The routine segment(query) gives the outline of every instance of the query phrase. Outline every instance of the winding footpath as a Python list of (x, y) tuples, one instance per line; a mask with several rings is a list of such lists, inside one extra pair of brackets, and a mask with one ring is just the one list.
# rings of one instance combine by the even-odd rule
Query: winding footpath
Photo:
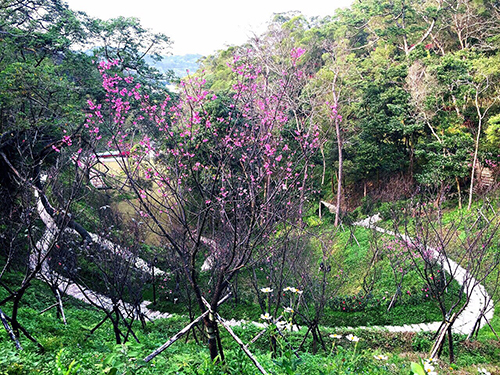
[[(99, 306), (109, 311), (113, 311), (113, 303), (111, 299), (70, 280), (50, 269), (46, 257), (48, 251), (58, 239), (60, 231), (52, 217), (49, 215), (42, 202), (37, 191), (35, 189), (35, 196), (37, 200), (37, 210), (39, 215), (46, 227), (45, 232), (37, 243), (38, 252), (35, 252), (30, 255), (30, 266), (33, 270), (41, 259), (43, 260), (41, 269), (39, 274), (39, 278), (46, 281), (50, 281), (57, 285), (58, 292), (66, 294), (85, 303)], [(128, 260), (134, 267), (151, 275), (152, 271), (145, 260), (135, 256), (129, 251), (94, 233), (89, 233), (93, 241), (108, 250), (116, 253)], [(118, 307), (125, 318), (133, 314), (137, 317), (140, 313), (147, 319), (152, 320), (160, 318), (170, 318), (171, 314), (148, 309), (151, 301), (143, 301), (137, 309), (127, 302), (119, 301)], [(163, 270), (154, 267), (154, 273), (159, 276), (166, 274)], [(73, 229), (67, 228), (64, 230), (78, 236), (79, 234)]]
[[(478, 320), (482, 313), (484, 317), (480, 322), (480, 328), (486, 324), (485, 318), (489, 321), (493, 318), (494, 312), (494, 305), (484, 286), (475, 279), (461, 266), (449, 258), (443, 259), (441, 254), (437, 250), (432, 248), (428, 248), (441, 264), (444, 270), (454, 277), (459, 284), (464, 287), (464, 294), (469, 296), (469, 302), (464, 310), (460, 313), (452, 327), (452, 332), (467, 335), (471, 333), (477, 320)], [(437, 322), (397, 326), (369, 327), (360, 327), (362, 328), (385, 329), (391, 332), (404, 332), (437, 331), (443, 322), (439, 321)], [(355, 223), (355, 225), (378, 231), (378, 232), (401, 238), (405, 240), (410, 240), (406, 235), (399, 235), (392, 231), (373, 225), (377, 222), (381, 220), (379, 214)]]
[[(465, 290), (465, 295), (469, 295), (469, 302), (466, 307), (457, 318), (452, 329), (454, 333), (465, 334), (471, 333), (477, 320), (482, 313), (484, 317), (480, 322), (480, 328), (486, 324), (485, 318), (489, 321), (493, 318), (494, 308), (491, 298), (482, 285), (469, 275), (465, 269), (449, 258), (439, 260), (444, 270), (453, 275), (456, 280)], [(44, 261), (40, 272), (40, 278), (48, 280), (57, 279), (58, 291), (86, 303), (101, 306), (111, 312), (113, 304), (109, 298), (86, 288), (59, 275), (49, 268), (47, 261)], [(35, 266), (40, 258), (46, 253), (58, 236), (59, 230), (53, 219), (45, 209), (36, 191), (35, 192), (38, 202), (37, 206), (39, 215), (46, 227), (44, 234), (38, 242), (37, 247), (40, 251), (31, 255), (30, 263)], [(137, 268), (147, 273), (151, 273), (151, 269), (145, 261), (138, 257), (131, 259), (133, 255), (110, 241), (90, 232), (93, 241), (111, 251), (116, 251), (127, 259)], [(360, 329), (387, 330), (391, 332), (414, 332), (429, 331), (436, 332), (440, 328), (442, 321), (416, 324), (398, 326), (384, 326), (356, 327)], [(406, 239), (405, 235), (399, 235), (392, 231), (373, 225), (380, 220), (379, 214), (353, 224), (377, 231), (385, 234)], [(148, 308), (151, 302), (144, 300), (140, 306), (140, 312), (148, 319), (169, 318), (172, 314), (155, 311)], [(120, 309), (127, 314), (134, 310), (130, 304), (120, 301)], [(428, 248), (438, 260), (441, 256), (436, 249)], [(154, 271), (156, 275), (162, 275), (166, 273), (155, 267)], [(245, 322), (232, 320), (229, 325), (238, 325)], [(353, 327), (338, 327), (348, 330), (353, 330)], [(66, 231), (77, 233), (69, 227)], [(257, 325), (262, 325), (261, 323), (253, 322)]]

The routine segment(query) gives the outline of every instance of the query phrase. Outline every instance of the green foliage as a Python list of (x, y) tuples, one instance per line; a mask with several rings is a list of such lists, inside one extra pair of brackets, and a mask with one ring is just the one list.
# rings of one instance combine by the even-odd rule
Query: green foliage
[(147, 364), (140, 359), (143, 354), (142, 346), (139, 344), (129, 342), (119, 345), (115, 345), (111, 353), (104, 357), (103, 362), (95, 365), (103, 374), (112, 375), (127, 373), (131, 372), (134, 373), (137, 368)]
[(464, 178), (470, 173), (468, 164), (473, 147), (472, 139), (468, 135), (462, 134), (453, 134), (451, 135), (441, 135), (442, 142), (428, 142), (416, 151), (416, 156), (420, 158), (422, 167), (422, 171), (417, 176), (418, 181), (424, 185), (437, 186), (443, 183), (453, 183), (455, 178)]
[(294, 353), (290, 349), (286, 349), (281, 353), (281, 358), (273, 361), (276, 366), (280, 369), (280, 373), (287, 375), (292, 375), (296, 374), (300, 364), (304, 361), (300, 358), (295, 357)]
[(78, 370), (80, 366), (77, 362), (76, 360), (72, 360), (70, 364), (67, 366), (62, 363), (62, 359), (61, 358), (63, 353), (63, 349), (62, 348), (56, 356), (56, 371), (55, 375), (72, 375), (77, 374)]
[(415, 351), (422, 352), (429, 352), (431, 348), (433, 343), (432, 340), (433, 336), (432, 333), (417, 333), (413, 339), (412, 340), (412, 347)]
[(496, 114), (498, 115), (493, 116), (489, 119), (488, 126), (488, 127), (485, 132), (487, 140), (491, 146), (499, 148), (498, 147), (500, 144), (500, 114)]
[[(337, 79), (342, 127), (346, 181), (360, 191), (359, 182), (376, 181), (397, 174), (409, 174), (421, 185), (444, 189), (449, 185), (463, 186), (470, 173), (470, 159), (477, 138), (481, 163), (496, 169), (500, 140), (499, 73), (499, 37), (491, 26), (499, 23), (495, 5), (485, 1), (467, 1), (467, 7), (446, 7), (413, 1), (364, 1), (357, 2), (326, 20), (309, 20), (297, 14), (278, 14), (261, 40), (262, 57), (269, 69), (266, 78), (290, 64), (290, 56), (282, 53), (281, 46), (308, 46), (307, 52), (298, 63), (311, 82), (286, 99), (296, 104), (285, 131), (292, 141), (295, 128), (317, 121), (326, 137), (324, 145), (327, 180), (334, 175), (339, 156), (325, 104), (332, 100), (331, 82)], [(21, 216), (34, 211), (27, 181), (37, 180), (41, 170), (59, 172), (46, 189), (53, 201), (63, 204), (69, 200), (75, 178), (71, 155), (89, 140), (82, 130), (87, 97), (103, 98), (99, 77), (90, 57), (72, 47), (87, 43), (97, 60), (121, 58), (116, 74), (133, 74), (151, 95), (153, 102), (159, 98), (164, 80), (171, 79), (167, 66), (157, 63), (165, 75), (150, 66), (171, 43), (167, 36), (146, 31), (137, 19), (121, 17), (104, 22), (70, 10), (61, 0), (29, 0), (21, 2), (6, 0), (0, 6), (0, 153), (0, 194), (5, 200), (0, 221), (1, 246), (10, 246), (4, 234), (17, 231), (13, 241), (20, 250), (12, 269), (26, 269), (28, 233), (12, 225)], [(69, 326), (62, 325), (53, 311), (38, 313), (54, 302), (52, 294), (42, 282), (34, 280), (21, 301), (19, 317), (29, 332), (34, 332), (47, 353), (39, 353), (33, 344), (23, 339), (24, 352), (15, 352), (5, 332), (0, 335), (0, 374), (122, 374), (182, 373), (193, 374), (252, 374), (256, 371), (235, 343), (223, 334), (227, 363), (217, 363), (189, 337), (186, 343), (179, 342), (148, 365), (140, 360), (186, 324), (184, 297), (178, 304), (165, 300), (176, 287), (174, 277), (164, 281), (158, 307), (180, 315), (136, 330), (141, 344), (112, 345), (112, 327), (106, 323), (90, 337), (86, 335), (103, 319), (103, 315), (70, 299), (66, 303)], [(332, 291), (320, 321), (322, 330), (341, 326), (400, 325), (441, 319), (433, 297), (417, 278), (416, 272), (408, 272), (395, 308), (385, 312), (394, 288), (387, 259), (379, 258), (370, 270), (370, 261), (377, 244), (366, 229), (357, 228), (340, 233), (336, 242), (331, 239), (328, 219), (320, 221), (313, 212), (304, 221), (309, 231), (323, 234), (307, 245), (307, 256), (313, 266), (319, 266), (323, 241), (342, 267), (327, 280)], [(426, 352), (433, 342), (429, 333), (404, 337), (366, 331), (359, 346), (335, 345), (328, 355), (301, 353), (300, 361), (284, 344), (276, 359), (267, 354), (267, 343), (255, 343), (256, 356), (275, 374), (315, 373), (334, 374), (422, 373), (423, 365), (391, 357), (392, 366), (373, 359), (374, 348), (405, 348)], [(232, 47), (202, 61), (210, 88), (217, 91), (217, 99), (206, 106), (204, 115), (215, 118), (229, 115), (235, 74), (227, 65), (240, 48)], [(477, 363), (498, 363), (499, 351), (493, 333), (484, 327), (477, 341), (458, 346), (458, 366), (470, 366)], [(219, 310), (227, 318), (258, 320), (261, 311), (250, 283), (252, 275), (241, 273), (238, 303), (230, 301)], [(69, 207), (87, 229), (97, 230), (102, 216), (100, 195), (84, 192)], [(368, 194), (344, 221), (379, 212), (386, 220), (404, 208), (405, 202), (385, 202)], [(470, 226), (483, 231), (486, 221), (466, 220), (460, 224), (457, 240), (468, 241)], [(84, 259), (81, 274), (93, 281), (100, 270), (92, 259)], [(260, 330), (249, 323), (234, 330), (248, 343)], [(7, 271), (0, 280), (7, 285), (20, 285), (24, 275)], [(62, 134), (71, 134), (79, 145), (66, 145), (60, 154), (50, 146), (61, 145)], [(446, 227), (462, 215), (455, 209), (439, 218)], [(272, 266), (263, 265), (256, 280), (263, 283)], [(362, 292), (364, 277), (375, 279), (370, 292)], [(481, 113), (488, 126), (483, 134), (477, 132)], [(474, 23), (474, 29), (451, 22), (458, 18)], [(492, 276), (485, 279), (487, 290), (495, 290), (496, 282)], [(337, 292), (332, 286), (341, 275), (347, 279)], [(289, 335), (290, 342), (301, 342), (303, 331)], [(35, 238), (41, 236), (39, 220), (32, 225)], [(447, 292), (453, 297), (460, 289), (454, 283)], [(304, 310), (314, 311), (314, 301), (302, 304)], [(91, 287), (106, 290), (103, 281), (95, 281)], [(493, 259), (499, 251), (495, 244), (487, 255)], [(499, 332), (500, 322), (496, 315), (491, 323)], [(123, 231), (115, 228), (111, 234), (123, 238)], [(1, 308), (7, 311), (13, 306), (8, 300)], [(312, 286), (303, 296), (313, 299)], [(0, 293), (2, 300), (9, 295), (3, 287)], [(161, 248), (147, 253), (150, 260)], [(303, 324), (305, 314), (294, 319)], [(208, 284), (212, 275), (201, 275)], [(182, 62), (192, 64), (195, 55)], [(463, 338), (454, 336), (457, 345)], [(317, 167), (323, 160), (313, 160)]]
[[(47, 346), (44, 354), (36, 352), (35, 346), (24, 340), (25, 351), (16, 352), (4, 331), (0, 335), (0, 375), (23, 374), (105, 374), (154, 374), (158, 373), (173, 374), (255, 374), (257, 370), (235, 342), (224, 331), (222, 336), (226, 360), (226, 364), (217, 364), (210, 360), (207, 351), (198, 345), (190, 338), (187, 343), (180, 340), (148, 364), (141, 362), (143, 358), (183, 327), (189, 321), (184, 316), (148, 324), (145, 331), (136, 326), (136, 332), (141, 344), (131, 342), (124, 345), (113, 345), (111, 325), (106, 324), (88, 337), (89, 330), (99, 323), (103, 315), (86, 306), (77, 306), (70, 301), (65, 303), (68, 327), (56, 320), (55, 315), (47, 312), (42, 315), (38, 313), (44, 304), (38, 305), (38, 309), (23, 308), (23, 321), (28, 323), (26, 328), (33, 332), (44, 332), (44, 342), (55, 341), (60, 345)], [(263, 337), (249, 348), (267, 371), (276, 374), (310, 374), (322, 372), (326, 374), (400, 374), (411, 365), (408, 360), (392, 355), (388, 361), (374, 359), (375, 354), (413, 350), (426, 352), (431, 343), (432, 334), (394, 334), (377, 331), (359, 331), (355, 333), (360, 339), (355, 350), (355, 344), (346, 340), (341, 343), (327, 337), (329, 331), (322, 328), (323, 335), (328, 347), (328, 352), (315, 355), (300, 351), (300, 361), (283, 342), (281, 353), (273, 359), (268, 352), (268, 336)], [(474, 364), (494, 363), (498, 361), (498, 349), (488, 341), (476, 343), (474, 351), (458, 343), (459, 366), (470, 366)], [(251, 323), (240, 327), (234, 327), (235, 332), (246, 344), (261, 330)], [(299, 332), (292, 332), (288, 338), (290, 342), (300, 343), (305, 332), (304, 328)], [(41, 283), (38, 287), (38, 296), (50, 296), (50, 291)], [(32, 297), (26, 304), (36, 303)], [(51, 302), (47, 299), (45, 306)], [(330, 350), (334, 341), (336, 345)]]
[(411, 371), (416, 375), (425, 375), (425, 370), (423, 364), (417, 363), (412, 362), (411, 365)]
[(154, 67), (148, 64), (144, 57), (147, 55), (154, 61), (161, 61), (163, 51), (164, 53), (171, 42), (166, 35), (159, 33), (154, 33), (142, 27), (138, 18), (132, 18), (120, 17), (108, 20), (92, 19), (86, 19), (86, 25), (95, 39), (93, 51), (95, 57), (101, 60), (109, 60), (107, 61), (119, 60), (119, 69), (122, 71), (129, 69), (136, 72), (139, 79), (144, 76), (150, 83), (159, 82), (166, 78)]

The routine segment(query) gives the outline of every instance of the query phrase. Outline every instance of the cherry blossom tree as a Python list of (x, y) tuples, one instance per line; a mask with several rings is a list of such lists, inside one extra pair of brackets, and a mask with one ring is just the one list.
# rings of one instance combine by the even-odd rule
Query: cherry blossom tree
[[(136, 196), (133, 205), (164, 251), (174, 253), (192, 289), (201, 312), (208, 311), (203, 299), (208, 299), (209, 311), (204, 320), (210, 352), (213, 359), (223, 354), (215, 318), (218, 302), (231, 288), (232, 280), (239, 270), (269, 254), (268, 244), (284, 225), (300, 225), (301, 209), (310, 191), (309, 180), (311, 161), (319, 143), (317, 128), (312, 124), (297, 126), (289, 115), (289, 92), (299, 92), (306, 80), (300, 66), (300, 60), (305, 51), (300, 48), (292, 48), (281, 72), (271, 74), (259, 64), (254, 50), (248, 49), (235, 56), (230, 66), (236, 79), (230, 95), (220, 96), (206, 90), (204, 77), (192, 76), (181, 83), (182, 93), (178, 102), (168, 97), (162, 102), (155, 102), (142, 92), (133, 77), (114, 74), (113, 69), (118, 62), (100, 63), (106, 97), (105, 103), (89, 102), (90, 110), (86, 125), (90, 135), (104, 148), (117, 150), (122, 176), (116, 180), (122, 187)], [(149, 135), (132, 133), (139, 127), (153, 129), (159, 135), (153, 140)], [(210, 280), (205, 284), (200, 277), (200, 269), (203, 263), (211, 272)]]
[[(440, 208), (434, 210), (428, 205), (420, 205), (413, 209), (412, 219), (405, 211), (393, 213), (395, 234), (401, 238), (400, 244), (405, 247), (412, 261), (416, 274), (426, 285), (431, 296), (435, 301), (442, 315), (442, 324), (436, 336), (437, 338), (430, 355), (432, 357), (440, 356), (446, 335), (448, 339), (448, 352), (451, 363), (455, 360), (452, 333), (473, 334), (482, 318), (488, 321), (485, 315), (486, 311), (491, 312), (493, 308), (491, 300), (482, 284), (487, 279), (491, 279), (499, 266), (500, 260), (494, 248), (494, 242), (499, 230), (498, 213), (489, 205), (484, 205), (475, 212), (470, 212), (446, 221), (442, 219), (442, 212)], [(471, 319), (462, 320), (460, 325), (457, 318), (463, 313), (473, 314)], [(451, 287), (453, 282), (458, 282), (460, 289), (455, 293)], [(398, 228), (404, 228), (403, 234)], [(479, 312), (473, 311), (479, 307)]]

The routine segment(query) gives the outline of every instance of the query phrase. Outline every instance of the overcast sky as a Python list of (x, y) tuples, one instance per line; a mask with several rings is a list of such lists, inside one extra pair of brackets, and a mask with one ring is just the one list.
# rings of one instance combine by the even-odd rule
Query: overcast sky
[(273, 13), (277, 13), (297, 10), (308, 16), (321, 16), (332, 15), (337, 8), (348, 7), (352, 0), (251, 0), (243, 2), (232, 0), (193, 0), (189, 1), (177, 0), (173, 1), (149, 0), (65, 0), (72, 10), (83, 11), (91, 16), (106, 19), (122, 16), (140, 18), (142, 26), (167, 35), (174, 41), (171, 53), (179, 54), (197, 53), (207, 55), (231, 45), (243, 44), (254, 32), (259, 33), (263, 31), (265, 23), (271, 19)]

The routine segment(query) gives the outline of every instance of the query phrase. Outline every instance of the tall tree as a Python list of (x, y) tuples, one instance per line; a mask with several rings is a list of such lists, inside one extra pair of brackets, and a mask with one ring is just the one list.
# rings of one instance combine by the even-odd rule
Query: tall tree
[[(107, 89), (107, 102), (91, 104), (95, 116), (89, 117), (87, 125), (94, 134), (101, 134), (101, 124), (108, 123), (107, 133), (113, 135), (104, 142), (128, 156), (120, 162), (128, 187), (138, 198), (137, 211), (158, 235), (162, 246), (173, 250), (193, 291), (201, 311), (208, 311), (203, 299), (207, 296), (210, 312), (204, 320), (211, 356), (214, 360), (221, 352), (220, 340), (214, 315), (217, 311), (217, 306), (237, 272), (269, 251), (266, 245), (282, 225), (300, 225), (301, 210), (308, 193), (308, 171), (311, 167), (311, 158), (318, 146), (318, 134), (313, 125), (304, 127), (294, 123), (294, 118), (289, 116), (291, 96), (304, 84), (304, 75), (298, 64), (304, 50), (292, 47), (280, 71), (274, 72), (260, 60), (260, 51), (245, 49), (245, 54), (235, 56), (232, 67), (237, 79), (230, 96), (219, 98), (204, 88), (204, 79), (197, 77), (190, 77), (182, 83), (183, 94), (179, 103), (170, 104), (169, 98), (158, 105), (148, 102), (147, 97), (142, 95), (131, 77), (121, 78), (107, 70), (121, 63), (101, 64), (104, 85)], [(145, 135), (134, 150), (129, 148), (132, 141), (122, 131), (129, 115), (135, 116), (137, 122), (153, 122), (162, 135), (154, 140)], [(201, 264), (207, 260), (213, 276), (208, 285), (204, 285), (199, 273)], [(129, 101), (141, 103), (142, 113), (133, 111)], [(151, 190), (140, 182), (145, 179), (151, 181)], [(109, 114), (109, 120), (104, 121), (104, 114)]]

